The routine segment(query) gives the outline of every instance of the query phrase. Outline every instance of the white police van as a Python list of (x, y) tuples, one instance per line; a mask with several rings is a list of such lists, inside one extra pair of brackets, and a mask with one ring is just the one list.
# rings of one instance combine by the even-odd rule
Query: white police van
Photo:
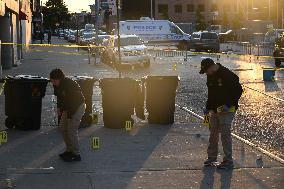
[(177, 45), (180, 49), (184, 49), (187, 48), (189, 40), (190, 40), (190, 35), (184, 32), (175, 24), (174, 23), (167, 20), (152, 20), (149, 18), (143, 18), (139, 20), (132, 20), (120, 21), (120, 33), (123, 34), (134, 34), (140, 37), (142, 40), (147, 41), (150, 43), (156, 43), (166, 45)]

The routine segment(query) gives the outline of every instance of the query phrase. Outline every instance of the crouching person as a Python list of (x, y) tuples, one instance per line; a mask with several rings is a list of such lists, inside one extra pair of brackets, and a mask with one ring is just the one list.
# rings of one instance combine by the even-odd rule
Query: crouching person
[(56, 91), (58, 112), (62, 112), (59, 124), (66, 147), (66, 151), (59, 155), (64, 161), (68, 162), (77, 161), (81, 161), (81, 158), (79, 148), (78, 129), (83, 115), (84, 115), (86, 107), (85, 100), (80, 87), (77, 82), (69, 78), (65, 77), (65, 75), (61, 69), (53, 69), (50, 74), (50, 79), (53, 84), (55, 91)]

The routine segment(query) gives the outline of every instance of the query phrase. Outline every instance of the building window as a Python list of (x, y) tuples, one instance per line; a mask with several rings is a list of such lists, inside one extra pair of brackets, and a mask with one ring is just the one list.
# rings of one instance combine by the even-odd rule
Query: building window
[(188, 4), (187, 7), (187, 12), (194, 12), (195, 7), (194, 4)]
[(205, 10), (205, 5), (203, 4), (199, 4), (198, 6), (198, 10), (202, 12), (206, 11)]
[(163, 13), (168, 13), (168, 4), (158, 4), (158, 13), (165, 14)]
[(174, 6), (175, 13), (182, 13), (182, 5), (180, 4)]

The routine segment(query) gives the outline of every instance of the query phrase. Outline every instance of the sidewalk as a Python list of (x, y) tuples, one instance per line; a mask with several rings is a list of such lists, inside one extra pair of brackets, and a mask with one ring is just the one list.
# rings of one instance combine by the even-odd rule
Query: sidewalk
[[(82, 161), (74, 163), (64, 163), (58, 156), (65, 148), (58, 129), (54, 124), (52, 106), (52, 89), (49, 85), (47, 94), (43, 102), (42, 130), (28, 132), (13, 130), (8, 130), (8, 142), (0, 147), (0, 189), (5, 188), (7, 179), (11, 179), (14, 188), (23, 189), (132, 189), (140, 188), (153, 189), (179, 189), (198, 188), (202, 189), (219, 188), (243, 188), (248, 189), (283, 188), (284, 182), (284, 165), (279, 163), (247, 146), (235, 140), (233, 146), (235, 162), (235, 169), (231, 171), (219, 171), (213, 168), (203, 168), (203, 162), (205, 158), (209, 132), (207, 127), (202, 126), (199, 120), (194, 119), (181, 110), (177, 109), (176, 114), (176, 123), (171, 126), (149, 125), (145, 122), (137, 122), (134, 129), (129, 133), (123, 130), (115, 130), (104, 128), (101, 114), (99, 124), (85, 129), (80, 129), (80, 142), (82, 157)], [(20, 74), (27, 73), (48, 76), (49, 71), (54, 67), (62, 67), (70, 74), (90, 75), (99, 78), (105, 76), (109, 77), (117, 74), (104, 65), (88, 65), (84, 55), (55, 55), (55, 53), (31, 52), (26, 58), (21, 66), (5, 73), (9, 74)], [(3, 94), (0, 98), (0, 127), (4, 125), (4, 99)], [(94, 102), (101, 113), (100, 90), (95, 86)], [(96, 150), (91, 148), (92, 137), (99, 137), (101, 142), (100, 149)], [(65, 50), (60, 47), (51, 47), (53, 51)]]

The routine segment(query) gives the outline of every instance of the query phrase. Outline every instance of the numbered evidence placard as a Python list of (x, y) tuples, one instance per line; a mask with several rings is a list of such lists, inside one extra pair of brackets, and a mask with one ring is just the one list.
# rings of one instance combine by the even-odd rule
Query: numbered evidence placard
[(126, 121), (125, 126), (125, 130), (127, 131), (131, 131), (133, 127), (132, 121)]
[(205, 115), (204, 116), (203, 125), (205, 126), (209, 126), (210, 124), (210, 120), (211, 118), (209, 114)]
[(8, 135), (6, 131), (0, 131), (0, 146), (2, 143), (6, 143), (7, 141)]
[(92, 148), (95, 149), (99, 149), (100, 147), (100, 141), (99, 137), (93, 137), (92, 142)]

